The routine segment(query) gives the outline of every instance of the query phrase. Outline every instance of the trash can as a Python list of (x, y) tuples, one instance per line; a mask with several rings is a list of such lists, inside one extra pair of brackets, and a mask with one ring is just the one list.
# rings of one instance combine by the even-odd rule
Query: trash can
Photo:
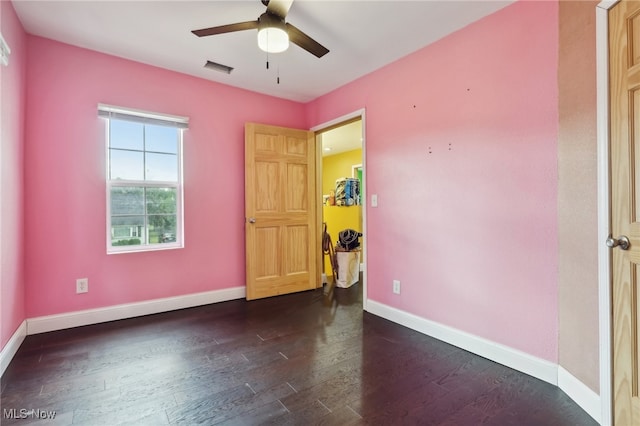
[(360, 263), (360, 251), (336, 251), (335, 255), (336, 255), (338, 275), (336, 285), (336, 287), (344, 288), (348, 288), (359, 281)]

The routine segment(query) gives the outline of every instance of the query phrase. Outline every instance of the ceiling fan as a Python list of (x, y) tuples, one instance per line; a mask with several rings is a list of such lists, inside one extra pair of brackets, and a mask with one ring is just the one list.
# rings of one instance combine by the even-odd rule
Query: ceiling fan
[(192, 31), (196, 36), (201, 37), (246, 30), (254, 29), (258, 29), (258, 44), (261, 49), (267, 52), (274, 53), (285, 51), (291, 42), (306, 50), (319, 58), (325, 55), (329, 50), (294, 26), (284, 20), (294, 0), (261, 0), (263, 4), (267, 6), (266, 10), (257, 20), (237, 23), (201, 29)]

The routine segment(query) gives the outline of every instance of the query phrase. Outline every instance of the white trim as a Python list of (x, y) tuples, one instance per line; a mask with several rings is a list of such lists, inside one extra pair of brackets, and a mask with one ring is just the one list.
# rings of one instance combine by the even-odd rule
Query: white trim
[(591, 416), (596, 422), (601, 423), (602, 414), (600, 396), (561, 366), (558, 366), (558, 387)]
[[(367, 227), (367, 214), (368, 208), (367, 199), (368, 201), (367, 194), (368, 187), (367, 180), (367, 168), (366, 127), (366, 117), (365, 108), (358, 111), (361, 117), (362, 141), (362, 184), (360, 189), (361, 193), (362, 209), (362, 222), (364, 238), (369, 238), (370, 233)], [(363, 280), (363, 310), (366, 310), (368, 306), (368, 271), (367, 267), (368, 263), (367, 259), (368, 247), (368, 243), (364, 240), (361, 263)]]
[(184, 124), (189, 124), (189, 117), (153, 112), (130, 108), (116, 106), (98, 103), (98, 111), (111, 114), (119, 114), (132, 116), (154, 120)]
[(356, 164), (352, 165), (352, 178), (357, 178), (357, 170), (359, 169), (363, 169), (363, 165), (361, 162), (360, 164)]
[(357, 110), (334, 119), (315, 126), (310, 129), (310, 131), (317, 132), (327, 128), (332, 127), (344, 122), (360, 117), (364, 117), (365, 113), (365, 109), (364, 108)]
[[(367, 197), (366, 192), (368, 187), (367, 183), (366, 158), (366, 124), (365, 109), (363, 108), (313, 127), (309, 131), (317, 132), (355, 118), (360, 118), (362, 126), (362, 155), (363, 175), (362, 174), (363, 184), (361, 188), (362, 212), (362, 222), (364, 237), (366, 239), (368, 235), (367, 224)], [(368, 302), (367, 281), (367, 244), (365, 240), (363, 245), (361, 265), (363, 276), (362, 280), (363, 294), (363, 310), (367, 311)]]
[(32, 318), (26, 320), (26, 331), (29, 335), (99, 323), (153, 314), (226, 301), (244, 298), (246, 294), (246, 288), (242, 286), (206, 292), (118, 305), (100, 308)]
[(0, 352), (0, 376), (2, 376), (24, 340), (26, 336), (27, 332), (27, 326), (26, 321), (23, 321), (3, 348)]
[(607, 11), (617, 4), (620, 0), (602, 0), (597, 6), (597, 8)]
[(598, 219), (598, 277), (599, 299), (599, 319), (600, 399), (601, 409), (600, 424), (605, 425), (613, 425), (613, 415), (612, 411), (613, 399), (612, 390), (611, 325), (611, 294), (610, 290), (611, 272), (610, 250), (603, 244), (610, 232), (609, 155), (609, 95), (608, 82), (609, 78), (608, 63), (609, 56), (608, 47), (608, 10), (618, 2), (607, 0), (598, 4), (596, 8), (596, 55), (597, 89), (597, 185), (598, 195), (597, 199)]
[[(105, 170), (106, 190), (106, 254), (111, 255), (177, 249), (184, 249), (184, 243), (184, 159), (183, 154), (184, 128), (176, 128), (177, 142), (177, 181), (162, 181), (119, 179), (111, 179), (110, 175), (111, 165), (111, 149), (110, 118), (106, 116), (107, 122), (105, 129), (105, 152), (106, 166)], [(174, 188), (176, 192), (176, 226), (175, 243), (149, 243), (149, 232), (148, 219), (150, 215), (146, 212), (139, 216), (144, 216), (144, 244), (135, 245), (113, 246), (112, 227), (111, 190), (115, 187), (169, 188)], [(98, 106), (100, 111), (108, 111), (112, 108), (125, 111), (125, 108), (107, 106), (100, 104)], [(141, 152), (146, 153), (146, 146)]]
[(412, 329), (486, 358), (554, 385), (558, 385), (558, 375), (557, 364), (531, 355), (524, 352), (459, 330), (415, 315), (369, 299), (368, 312), (379, 316)]

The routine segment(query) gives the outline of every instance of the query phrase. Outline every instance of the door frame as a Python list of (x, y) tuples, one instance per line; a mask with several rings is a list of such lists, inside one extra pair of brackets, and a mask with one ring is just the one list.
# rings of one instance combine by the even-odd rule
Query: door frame
[[(364, 237), (363, 248), (362, 252), (364, 267), (362, 272), (363, 276), (362, 282), (363, 300), (363, 310), (367, 311), (367, 271), (368, 267), (367, 252), (368, 245), (366, 239), (368, 235), (367, 224), (367, 196), (366, 192), (368, 187), (367, 183), (366, 150), (366, 128), (365, 109), (363, 108), (352, 112), (315, 126), (309, 130), (316, 133), (315, 143), (316, 153), (320, 153), (316, 156), (316, 167), (317, 183), (320, 187), (317, 192), (317, 197), (322, 197), (322, 182), (321, 178), (322, 174), (322, 147), (318, 140), (317, 135), (323, 131), (333, 127), (339, 127), (340, 124), (360, 118), (362, 125), (362, 144), (363, 184), (361, 189), (362, 209), (362, 225)], [(322, 202), (319, 202), (319, 213), (317, 216), (317, 230), (319, 241), (322, 241)], [(322, 262), (322, 250), (318, 251), (318, 260)]]
[(612, 307), (611, 280), (611, 253), (604, 243), (610, 232), (611, 216), (609, 154), (610, 150), (609, 127), (609, 84), (608, 11), (620, 0), (603, 0), (596, 6), (596, 36), (597, 122), (597, 189), (598, 229), (597, 233), (598, 249), (598, 286), (599, 290), (600, 382), (601, 425), (611, 425), (613, 421), (612, 368), (612, 341), (611, 337), (612, 325), (611, 313)]

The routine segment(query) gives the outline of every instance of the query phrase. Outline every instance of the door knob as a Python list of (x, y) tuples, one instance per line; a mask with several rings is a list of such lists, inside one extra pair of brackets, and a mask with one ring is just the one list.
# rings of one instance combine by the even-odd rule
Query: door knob
[(616, 239), (609, 235), (609, 236), (606, 240), (606, 245), (610, 248), (620, 247), (620, 249), (624, 250), (628, 250), (630, 246), (630, 241), (628, 237), (623, 235), (619, 237)]
[(254, 217), (250, 217), (249, 219), (248, 217), (248, 222), (251, 223), (256, 223), (256, 219)]

